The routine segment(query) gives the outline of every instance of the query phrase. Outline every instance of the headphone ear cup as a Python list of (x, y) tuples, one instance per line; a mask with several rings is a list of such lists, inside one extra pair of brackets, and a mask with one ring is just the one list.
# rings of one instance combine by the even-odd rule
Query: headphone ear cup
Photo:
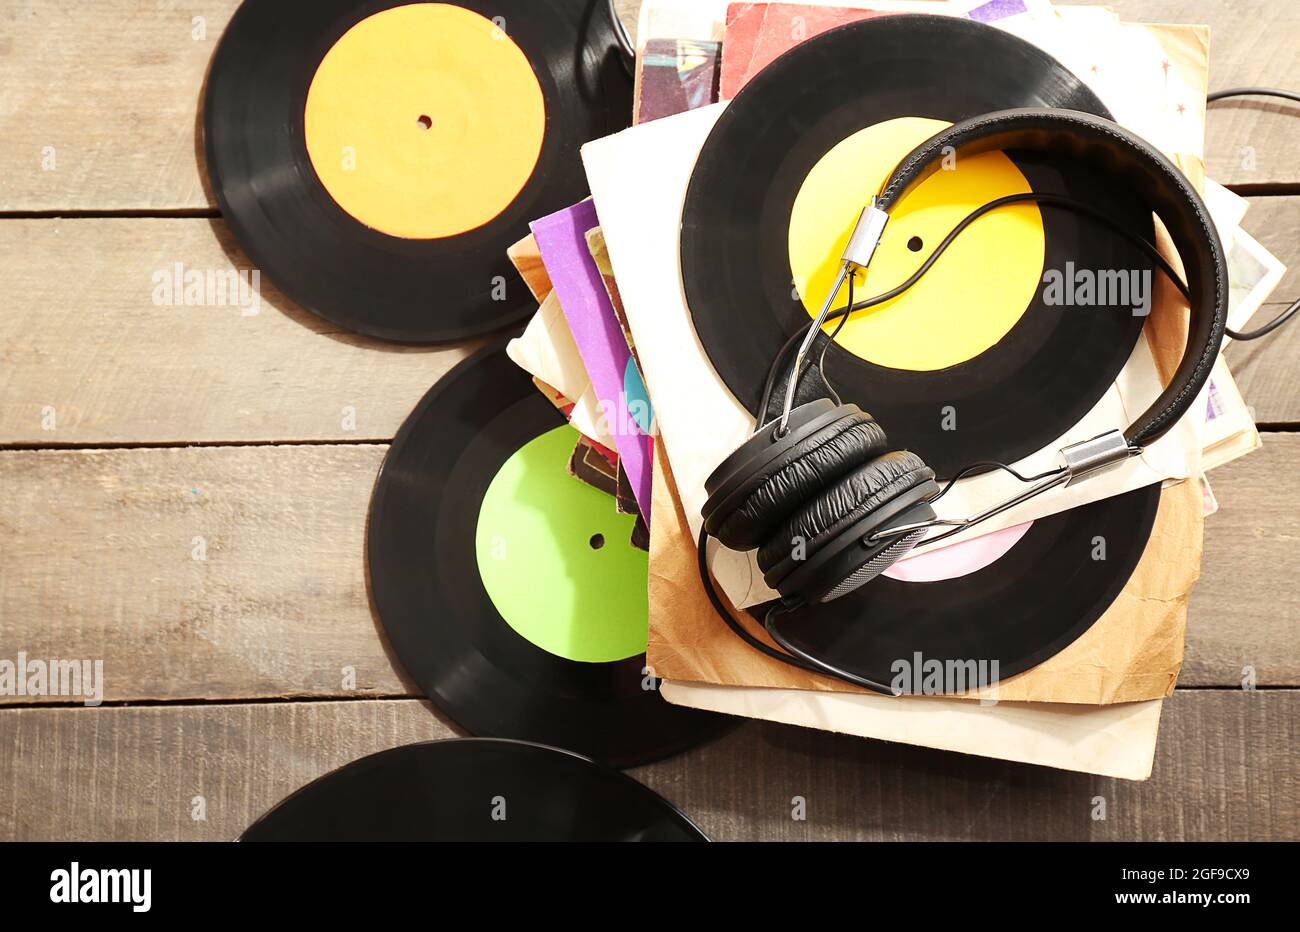
[[(867, 543), (867, 539), (890, 524), (898, 527), (933, 519), (933, 512), (927, 503), (940, 493), (934, 473), (917, 454), (898, 450), (870, 460), (812, 499), (759, 549), (758, 562), (768, 585), (787, 597), (813, 602), (886, 553), (887, 547)], [(911, 550), (898, 548), (890, 560), (861, 582), (878, 575)], [(826, 568), (833, 557), (836, 562), (835, 579), (825, 580)], [(817, 591), (809, 591), (809, 584), (815, 580)]]
[(775, 438), (772, 431), (765, 431), (735, 454), (749, 468), (738, 468), (720, 485), (704, 509), (706, 531), (729, 548), (741, 552), (756, 549), (798, 509), (849, 473), (887, 448), (887, 438), (877, 422), (855, 406), (834, 406), (827, 402), (818, 402), (814, 411), (799, 409), (785, 438)]

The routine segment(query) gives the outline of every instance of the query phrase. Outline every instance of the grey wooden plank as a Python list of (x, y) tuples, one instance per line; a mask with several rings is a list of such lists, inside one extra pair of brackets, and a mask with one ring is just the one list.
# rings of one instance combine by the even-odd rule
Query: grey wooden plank
[[(1230, 345), (1225, 355), (1240, 390), (1257, 423), (1277, 427), (1300, 425), (1300, 368), (1295, 364), (1300, 355), (1300, 322), (1295, 322), (1259, 341)], [(1261, 309), (1249, 326), (1254, 330), (1288, 310), (1290, 304), (1272, 303)], [(1292, 300), (1300, 300), (1300, 293), (1293, 293)]]
[[(104, 661), (105, 700), (281, 698), (412, 695), (387, 653), (369, 605), (364, 547), (369, 498), (386, 448), (378, 446), (321, 446), (69, 452), (0, 452), (0, 655)], [(32, 700), (7, 697), (0, 704)]]
[[(239, 0), (100, 0), (92, 5), (69, 0), (28, 0), (0, 8), (0, 86), (6, 91), (0, 118), (0, 211), (210, 209), (215, 203), (206, 184), (198, 133), (201, 91), (211, 55)], [(1291, 0), (1242, 0), (1209, 4), (1196, 0), (1086, 0), (1115, 7), (1126, 19), (1150, 22), (1210, 23), (1214, 31), (1210, 75), (1213, 87), (1250, 83), (1300, 87), (1300, 62), (1293, 39), (1300, 27), (1300, 8)], [(1217, 111), (1211, 123), (1210, 175), (1228, 184), (1300, 183), (1291, 143), (1295, 133), (1277, 106), (1232, 103)], [(619, 0), (629, 24), (637, 0)], [(1242, 158), (1245, 145), (1253, 148), (1253, 158)], [(93, 114), (113, 113), (113, 120), (94, 118)]]
[[(1141, 785), (767, 724), (749, 723), (713, 744), (632, 774), (673, 801), (716, 840), (973, 840), (977, 839), (1218, 840), (1295, 839), (1300, 836), (1300, 766), (1295, 732), (1300, 692), (1259, 692), (1195, 691), (1178, 693), (1167, 705), (1154, 777)], [(340, 765), (391, 746), (452, 736), (452, 730), (419, 701), (376, 701), (87, 709), (25, 709), (0, 712), (0, 838), (14, 840), (229, 840), (292, 791)], [(807, 821), (792, 818), (795, 797), (806, 801)], [(1105, 800), (1105, 821), (1094, 820), (1099, 798)], [(192, 818), (201, 796), (207, 819)]]
[[(212, 55), (240, 0), (95, 0), (25, 0), (0, 6), (0, 211), (81, 211), (211, 209), (216, 202), (208, 184), (201, 142), (201, 96)], [(618, 0), (633, 32), (639, 0)]]
[(426, 391), (476, 344), (447, 347), (398, 347), (343, 332), (287, 301), (236, 247), (223, 222), (203, 219), (0, 220), (0, 251), (7, 259), (0, 277), (10, 298), (0, 319), (0, 446), (390, 440)]
[[(365, 573), (364, 538), (369, 497), (385, 448), (379, 445), (94, 451), (0, 452), (0, 655), (104, 660), (107, 701), (407, 696), (416, 694), (387, 654), (369, 603)], [(1261, 685), (1300, 685), (1300, 662), (1294, 650), (1300, 596), (1285, 573), (1300, 526), (1300, 491), (1285, 480), (1300, 453), (1300, 435), (1269, 435), (1265, 450), (1215, 473), (1212, 481), (1224, 508), (1208, 525), (1205, 563), (1191, 605), (1184, 685), (1236, 686), (1246, 665), (1256, 667)], [(355, 674), (355, 690), (344, 688), (345, 668)], [(0, 705), (33, 700), (0, 696)]]
[(1300, 662), (1297, 658), (1297, 635), (1300, 631), (1300, 592), (1294, 577), (1296, 540), (1300, 537), (1300, 492), (1295, 481), (1300, 452), (1300, 434), (1266, 434), (1264, 450), (1214, 472), (1209, 479), (1220, 504), (1220, 512), (1208, 520), (1202, 574), (1191, 600), (1186, 656), (1180, 684), (1230, 686), (1253, 673), (1260, 685), (1300, 687)]
[[(344, 333), (296, 307), (265, 280), (246, 308), (236, 299), (187, 307), (184, 294), (167, 293), (176, 269), (213, 278), (255, 273), (221, 222), (198, 219), (108, 219), (0, 221), (0, 252), (13, 258), (2, 275), (7, 289), (16, 296), (0, 319), (0, 445), (90, 445), (136, 443), (390, 440), (419, 399), (472, 345), (435, 349), (392, 346)], [(1293, 364), (1300, 327), (1292, 327), (1261, 343), (1231, 347), (1228, 356), (1248, 401), (1263, 423), (1300, 423), (1300, 370)], [(1255, 197), (1245, 226), (1294, 270), (1275, 295), (1300, 297), (1300, 197)], [(1283, 309), (1272, 304), (1256, 317), (1256, 326)]]
[[(1207, 24), (1211, 29), (1210, 60), (1210, 90), (1253, 85), (1279, 86), (1293, 90), (1300, 89), (1300, 53), (1294, 38), (1300, 30), (1300, 5), (1290, 0), (1233, 0), (1229, 2), (1205, 2), (1201, 0), (1082, 0), (1083, 5), (1110, 6), (1126, 20), (1139, 22)], [(1300, 182), (1300, 160), (1295, 159), (1295, 121), (1300, 109), (1283, 102), (1251, 100), (1224, 102), (1213, 106), (1207, 126), (1207, 169), (1209, 176), (1223, 184), (1253, 186)]]
[[(1288, 272), (1271, 300), (1276, 303), (1288, 303), (1300, 297), (1300, 196), (1253, 196), (1248, 198), (1249, 209), (1241, 227), (1288, 267)], [(1298, 119), (1293, 139), (1300, 140), (1300, 121)], [(1300, 161), (1300, 153), (1295, 157)]]
[(68, 0), (25, 0), (0, 6), (0, 192), (0, 211), (200, 209), (215, 204), (202, 170), (199, 100), (210, 58), (239, 0), (101, 0), (92, 4)]
[[(1258, 342), (1234, 344), (1227, 349), (1226, 357), (1246, 401), (1260, 424), (1283, 425), (1300, 424), (1300, 368), (1295, 364), (1300, 355), (1300, 322), (1296, 322)], [(1300, 299), (1300, 196), (1249, 197), (1250, 208), (1242, 227), (1288, 267), (1288, 273), (1266, 306), (1256, 314), (1246, 329), (1257, 329), (1288, 309), (1291, 303)]]

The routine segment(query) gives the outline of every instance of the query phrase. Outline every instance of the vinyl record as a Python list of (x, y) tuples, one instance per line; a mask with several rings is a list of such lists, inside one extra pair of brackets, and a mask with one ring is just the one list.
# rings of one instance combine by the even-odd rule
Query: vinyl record
[(539, 745), (497, 740), (459, 740), (415, 745), (383, 752), (353, 763), (314, 782), (288, 798), (245, 832), (242, 842), (701, 842), (709, 839), (674, 806), (633, 779), (576, 754)]
[(370, 514), (368, 556), (374, 603), (395, 654), (426, 695), (460, 726), (475, 736), (527, 740), (569, 749), (617, 767), (635, 766), (678, 753), (718, 733), (730, 719), (670, 705), (646, 683), (648, 555), (631, 544), (636, 517), (617, 514), (614, 500), (571, 477), (566, 470), (579, 435), (496, 345), (461, 363), (426, 396), (396, 438), (377, 483)]
[[(702, 150), (686, 197), (681, 234), (682, 278), (694, 326), (712, 364), (737, 399), (758, 417), (762, 385), (778, 350), (819, 310), (845, 241), (862, 207), (907, 151), (945, 126), (985, 112), (1018, 107), (1062, 107), (1110, 116), (1104, 105), (1082, 82), (1044, 52), (994, 27), (950, 17), (900, 14), (844, 26), (795, 47), (754, 78), (721, 115)], [(840, 340), (858, 341), (853, 351), (833, 344), (826, 358), (827, 377), (847, 402), (862, 405), (886, 427), (893, 447), (914, 450), (946, 479), (971, 462), (994, 459), (1012, 463), (1048, 445), (1081, 420), (1111, 386), (1137, 344), (1143, 321), (1130, 307), (1079, 308), (1047, 300), (1048, 270), (1151, 270), (1151, 261), (1126, 240), (1060, 209), (1022, 205), (989, 214), (965, 232), (912, 292), (879, 309), (858, 315)], [(1151, 236), (1152, 218), (1090, 167), (1042, 154), (996, 152), (970, 157), (929, 179), (897, 209), (857, 300), (887, 291), (910, 276), (961, 218), (982, 204), (1015, 190), (1066, 193)]]
[(249, 257), (287, 297), (334, 324), (370, 336), (406, 343), (450, 342), (493, 331), (524, 319), (536, 305), (505, 254), (507, 247), (528, 233), (528, 222), (580, 201), (588, 191), (578, 152), (581, 144), (624, 128), (630, 120), (631, 90), (603, 0), (463, 0), (455, 4), (368, 0), (246, 0), (231, 20), (215, 55), (207, 83), (203, 124), (210, 181), (226, 220)]
[(907, 582), (884, 576), (837, 601), (776, 617), (771, 632), (782, 645), (889, 689), (901, 672), (908, 677), (900, 683), (904, 692), (917, 692), (910, 676), (931, 661), (963, 664), (981, 679), (1004, 680), (1037, 666), (1065, 649), (1096, 623), (1117, 598), (1133, 574), (1149, 542), (1160, 503), (1162, 489), (1157, 485), (1035, 521), (1004, 554), (990, 564), (938, 582)]

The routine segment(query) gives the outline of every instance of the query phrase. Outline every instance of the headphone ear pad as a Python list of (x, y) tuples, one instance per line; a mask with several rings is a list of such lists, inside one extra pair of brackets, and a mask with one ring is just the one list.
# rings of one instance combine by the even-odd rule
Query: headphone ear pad
[(873, 515), (879, 514), (884, 522), (884, 512), (892, 501), (927, 483), (934, 484), (935, 474), (918, 455), (905, 451), (896, 451), (874, 458), (848, 474), (797, 512), (759, 549), (758, 562), (770, 586), (780, 589), (779, 584), (837, 536), (857, 525), (871, 528)]
[(882, 453), (887, 447), (887, 439), (882, 428), (867, 414), (855, 409), (826, 427), (791, 438), (789, 449), (771, 464), (744, 482), (739, 505), (725, 514), (714, 515), (710, 522), (713, 536), (731, 549), (742, 552), (757, 548), (796, 511), (863, 463)]

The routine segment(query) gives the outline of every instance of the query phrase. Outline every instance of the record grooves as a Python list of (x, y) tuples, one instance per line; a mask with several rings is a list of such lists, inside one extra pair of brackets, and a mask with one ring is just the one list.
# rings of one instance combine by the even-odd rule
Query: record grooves
[[(762, 421), (757, 407), (768, 368), (789, 336), (809, 323), (809, 313), (790, 287), (794, 278), (786, 238), (796, 197), (809, 171), (836, 145), (864, 128), (907, 116), (951, 122), (996, 110), (1031, 106), (1061, 107), (1110, 116), (1102, 102), (1077, 78), (1039, 49), (994, 27), (940, 15), (884, 16), (839, 28), (788, 51), (744, 88), (718, 120), (701, 153), (686, 197), (681, 233), (682, 280), (693, 323), (711, 363), (737, 399)], [(857, 403), (887, 426), (893, 447), (918, 452), (944, 479), (971, 462), (993, 459), (1012, 463), (1054, 442), (1088, 413), (1112, 385), (1136, 346), (1144, 322), (1128, 308), (1112, 311), (1048, 306), (1041, 285), (1029, 310), (1006, 337), (976, 358), (939, 371), (907, 371), (873, 365), (832, 344), (826, 360), (828, 377), (847, 403)], [(1043, 208), (1047, 268), (1062, 269), (1068, 260), (1086, 269), (1150, 270), (1153, 264), (1136, 247), (1061, 210)], [(1098, 173), (1075, 163), (1018, 153), (1008, 153), (1035, 191), (1066, 194), (1089, 203), (1139, 231), (1151, 229), (1151, 216), (1125, 200)], [(958, 430), (946, 429), (946, 412), (955, 412)], [(996, 275), (968, 287), (996, 287)]]
[(993, 673), (1002, 681), (1031, 669), (1061, 652), (1091, 628), (1112, 606), (1133, 575), (1149, 543), (1161, 500), (1161, 487), (1156, 485), (1038, 520), (1011, 550), (989, 566), (965, 576), (939, 582), (907, 583), (883, 576), (836, 602), (806, 608), (778, 620), (774, 633), (778, 641), (888, 688), (898, 674), (897, 661), (915, 667), (915, 657), (942, 663), (976, 663), (981, 677)]
[(251, 826), (240, 839), (245, 842), (476, 842), (597, 841), (700, 842), (709, 840), (680, 810), (632, 778), (573, 753), (537, 745), (497, 740), (458, 740), (414, 745), (386, 751), (347, 765), (299, 790)]
[[(401, 430), (383, 466), (372, 501), (367, 544), (372, 596), (386, 634), (402, 665), (428, 697), (457, 724), (475, 736), (526, 740), (566, 748), (618, 767), (635, 766), (678, 753), (719, 733), (731, 719), (670, 705), (647, 685), (644, 632), (634, 650), (615, 651), (616, 660), (581, 662), (561, 656), (523, 635), (554, 602), (546, 587), (575, 586), (576, 617), (555, 619), (559, 631), (576, 633), (577, 647), (587, 649), (625, 618), (603, 617), (610, 600), (597, 596), (602, 570), (633, 551), (629, 537), (597, 541), (590, 529), (564, 526), (573, 515), (565, 500), (572, 495), (595, 495), (598, 514), (614, 517), (614, 504), (567, 475), (563, 458), (547, 464), (543, 475), (522, 464), (558, 428), (576, 434), (497, 344), (464, 361), (433, 388)], [(479, 531), (485, 521), (505, 527), (484, 504), (501, 493), (498, 478), (531, 497), (518, 503), (518, 526), (535, 526), (540, 515), (545, 526), (536, 534), (502, 542), (504, 563), (488, 565), (508, 594), (528, 597), (509, 623), (490, 594)], [(534, 581), (528, 575), (536, 565), (558, 561), (558, 572)], [(629, 581), (644, 613), (644, 553), (640, 578)], [(626, 632), (614, 644), (628, 645)], [(620, 585), (613, 594), (629, 595)]]
[[(355, 332), (402, 343), (439, 343), (465, 339), (523, 321), (536, 307), (504, 251), (526, 233), (529, 221), (581, 200), (588, 188), (577, 151), (583, 143), (626, 127), (632, 94), (602, 0), (464, 0), (456, 5), (407, 3), (397, 0), (246, 0), (232, 18), (214, 57), (205, 92), (203, 123), (208, 174), (223, 216), (253, 263), (289, 298), (324, 319)], [(376, 22), (376, 17), (417, 7), (470, 18), (488, 30), (498, 21), (522, 54), (516, 65), (521, 76), (532, 70), (546, 110), (535, 166), (518, 159), (512, 169), (528, 179), (516, 196), (514, 183), (497, 192), (501, 204), (462, 206), (467, 220), (440, 226), (431, 215), (429, 235), (456, 230), (457, 234), (418, 239), (381, 232), (340, 207), (320, 176), (371, 185), (364, 193), (400, 212), (404, 183), (414, 191), (439, 179), (440, 159), (457, 158), (459, 134), (475, 133), (475, 114), (486, 112), (463, 83), (492, 95), (502, 93), (489, 74), (440, 73), (437, 62), (427, 64), (428, 101), (397, 114), (391, 127), (337, 127), (317, 166), (309, 155), (305, 117), (310, 89), (323, 63), (357, 27)], [(381, 86), (374, 110), (406, 90), (403, 69), (384, 74), (384, 58), (362, 42), (339, 56), (343, 73), (330, 73), (333, 88)], [(399, 168), (400, 185), (373, 176), (376, 150)], [(493, 134), (477, 140), (494, 152), (522, 142)], [(366, 114), (367, 97), (352, 101), (354, 111)], [(372, 68), (351, 82), (346, 68)], [(336, 172), (333, 159), (353, 160)], [(319, 111), (327, 117), (342, 110), (326, 106)], [(486, 215), (490, 221), (463, 232)], [(419, 46), (405, 52), (418, 60)]]

